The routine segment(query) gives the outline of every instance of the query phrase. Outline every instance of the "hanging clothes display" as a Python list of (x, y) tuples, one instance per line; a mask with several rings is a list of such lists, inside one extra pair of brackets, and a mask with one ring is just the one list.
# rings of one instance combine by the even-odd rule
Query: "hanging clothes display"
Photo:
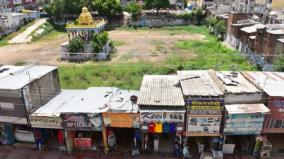
[(158, 122), (157, 124), (156, 122), (155, 129), (155, 133), (162, 133), (162, 125), (164, 125), (160, 122)]
[(163, 123), (163, 132), (164, 134), (168, 134), (170, 131), (170, 125), (167, 123)]
[(176, 127), (175, 123), (170, 123), (170, 133), (172, 134), (176, 132)]
[(10, 145), (14, 144), (15, 141), (13, 131), (11, 125), (4, 125), (4, 137), (3, 135), (4, 140), (3, 143), (6, 144)]
[(64, 145), (63, 131), (61, 130), (60, 129), (57, 133), (58, 142), (60, 145)]
[(155, 133), (155, 123), (149, 123), (148, 126), (148, 132), (151, 133)]

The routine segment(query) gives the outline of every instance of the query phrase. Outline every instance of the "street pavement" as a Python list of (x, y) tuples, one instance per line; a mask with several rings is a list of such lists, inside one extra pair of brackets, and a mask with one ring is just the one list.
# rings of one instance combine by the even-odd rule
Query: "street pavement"
[(31, 42), (32, 38), (32, 36), (30, 34), (47, 21), (47, 18), (41, 18), (37, 20), (36, 21), (32, 26), (30, 26), (24, 31), (12, 39), (8, 41), (10, 44), (25, 43)]
[[(107, 155), (100, 151), (83, 151), (75, 152), (70, 155), (63, 151), (56, 150), (54, 149), (42, 151), (38, 151), (34, 149), (29, 147), (25, 147), (13, 146), (2, 145), (1, 147), (0, 145), (0, 159), (177, 159), (179, 158), (173, 156), (173, 154), (164, 153), (156, 154), (141, 154), (137, 156), (133, 156), (132, 157), (130, 153), (122, 152), (111, 152), (107, 154)], [(247, 156), (225, 156), (224, 159), (254, 159), (253, 157)], [(280, 155), (276, 156), (270, 157), (270, 159), (283, 159), (284, 157), (284, 156), (278, 156)], [(193, 157), (193, 159), (199, 159), (199, 157)]]

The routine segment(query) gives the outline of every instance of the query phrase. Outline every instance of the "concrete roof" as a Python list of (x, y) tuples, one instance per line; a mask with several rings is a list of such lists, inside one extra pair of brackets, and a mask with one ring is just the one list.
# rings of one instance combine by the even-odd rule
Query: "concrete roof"
[(23, 66), (19, 66), (7, 65), (3, 65), (1, 66), (0, 67), (0, 78), (2, 78), (10, 74), (11, 73), (18, 71), (24, 68)]
[(59, 117), (62, 110), (66, 109), (66, 105), (73, 99), (78, 96), (81, 96), (79, 95), (85, 91), (83, 90), (62, 90), (62, 92), (52, 99), (46, 104), (38, 109), (33, 113), (32, 112), (31, 116), (36, 116), (53, 117)]
[(262, 92), (258, 89), (251, 83), (247, 80), (245, 78), (241, 73), (237, 72), (237, 77), (233, 77), (231, 73), (232, 72), (227, 71), (224, 71), (220, 72), (216, 72), (216, 74), (225, 88), (225, 93), (258, 93)]
[(132, 102), (129, 100), (132, 95), (134, 95), (138, 96), (139, 93), (137, 91), (133, 91), (119, 90), (118, 88), (114, 87), (90, 87), (82, 93), (74, 98), (60, 110), (63, 113), (96, 113), (109, 112), (107, 111), (114, 112), (138, 112), (138, 107), (135, 103), (132, 108)]
[(245, 32), (248, 33), (252, 33), (257, 32), (257, 28), (264, 27), (266, 26), (262, 24), (256, 24), (251, 26), (245, 27), (244, 27), (240, 30)]
[(217, 83), (213, 80), (208, 71), (178, 71), (178, 74), (182, 89), (184, 95), (189, 96), (220, 96), (224, 95), (224, 94), (220, 88), (218, 87)]
[(243, 75), (251, 82), (259, 88), (263, 90), (265, 92), (270, 96), (275, 96), (284, 97), (284, 73), (282, 72), (242, 72)]
[(231, 105), (225, 105), (226, 111), (227, 109), (228, 114), (248, 114), (263, 113), (267, 113), (271, 111), (263, 104), (233, 104)]
[(282, 39), (278, 39), (279, 42), (284, 43), (284, 38)]
[(54, 66), (47, 66), (39, 65), (37, 66), (29, 66), (21, 67), (21, 69), (17, 69), (17, 67), (13, 68), (15, 71), (8, 73), (10, 74), (5, 76), (1, 78), (0, 79), (0, 89), (16, 90), (22, 88), (35, 80), (36, 80), (51, 72), (56, 69), (58, 68)]
[(270, 24), (265, 26), (268, 28), (266, 30), (268, 33), (281, 35), (284, 34), (284, 24)]
[(143, 79), (142, 84), (140, 90), (140, 96), (138, 100), (138, 104), (140, 105), (161, 106), (184, 106), (185, 104), (182, 92), (180, 86), (179, 88), (179, 83), (178, 76), (176, 75), (145, 75)]

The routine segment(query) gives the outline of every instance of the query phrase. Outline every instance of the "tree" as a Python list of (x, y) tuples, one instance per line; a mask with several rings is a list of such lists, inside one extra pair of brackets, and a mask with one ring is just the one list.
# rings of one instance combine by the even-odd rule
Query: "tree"
[(142, 10), (142, 6), (138, 3), (136, 2), (133, 2), (129, 3), (126, 7), (126, 12), (127, 10), (130, 14), (131, 12), (131, 16), (134, 21), (138, 20), (138, 19), (141, 15)]
[(64, 20), (65, 15), (66, 16), (75, 15), (79, 15), (81, 12), (82, 7), (86, 6), (90, 9), (92, 9), (94, 8), (93, 4), (93, 0), (52, 0), (49, 5), (45, 5), (44, 9), (48, 14), (49, 16), (57, 18), (55, 19), (58, 20)]
[(169, 0), (145, 0), (144, 4), (144, 8), (147, 9), (155, 9), (157, 12), (158, 15), (158, 11), (161, 9), (169, 8), (170, 7), (170, 3)]
[(84, 47), (84, 43), (82, 39), (80, 37), (76, 37), (69, 41), (69, 43), (67, 47), (68, 52), (74, 53), (78, 53), (83, 51)]
[(97, 10), (100, 15), (104, 16), (109, 19), (113, 18), (114, 17), (118, 14), (121, 14), (122, 12), (122, 8), (120, 4), (117, 0), (94, 0), (93, 5), (95, 9), (96, 10)]

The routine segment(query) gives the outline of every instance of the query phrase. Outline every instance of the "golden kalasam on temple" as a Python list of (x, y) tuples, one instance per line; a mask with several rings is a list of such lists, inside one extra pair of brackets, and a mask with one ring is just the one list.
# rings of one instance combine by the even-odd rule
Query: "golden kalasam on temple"
[(91, 14), (90, 13), (86, 7), (83, 7), (82, 10), (82, 12), (79, 17), (79, 25), (93, 25), (94, 21)]

